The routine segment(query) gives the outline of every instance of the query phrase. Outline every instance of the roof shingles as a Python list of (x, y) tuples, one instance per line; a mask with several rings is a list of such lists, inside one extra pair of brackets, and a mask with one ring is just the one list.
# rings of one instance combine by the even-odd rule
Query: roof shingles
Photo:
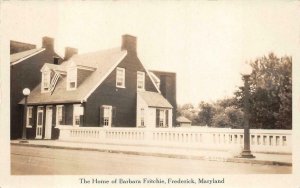
[[(63, 103), (80, 102), (86, 99), (89, 94), (100, 85), (103, 80), (114, 68), (117, 64), (121, 60), (127, 55), (127, 51), (121, 51), (119, 47), (112, 49), (96, 52), (73, 56), (70, 60), (76, 63), (76, 65), (81, 65), (88, 66), (97, 68), (83, 81), (83, 83), (78, 86), (76, 90), (67, 91), (66, 86), (66, 76), (61, 76), (58, 81), (54, 91), (53, 91), (52, 95), (49, 93), (41, 93), (41, 85), (38, 85), (31, 93), (28, 97), (28, 104), (54, 104)], [(65, 66), (70, 62), (66, 61), (60, 66)], [(20, 103), (23, 104), (24, 102), (24, 98)]]
[(13, 64), (18, 61), (26, 58), (31, 56), (44, 50), (44, 48), (36, 48), (34, 49), (29, 50), (21, 52), (20, 52), (13, 54), (10, 55), (10, 64)]
[(159, 93), (147, 91), (139, 91), (138, 94), (139, 95), (142, 97), (149, 107), (156, 107), (169, 108), (173, 108), (171, 104)]

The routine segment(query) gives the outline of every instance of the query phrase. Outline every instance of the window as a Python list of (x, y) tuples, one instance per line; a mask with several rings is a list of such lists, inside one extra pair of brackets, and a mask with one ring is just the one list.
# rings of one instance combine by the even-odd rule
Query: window
[(74, 126), (78, 126), (83, 124), (83, 108), (80, 104), (76, 104), (75, 106), (74, 104), (73, 113), (73, 124)]
[(112, 123), (112, 106), (104, 105), (101, 108), (102, 117), (103, 119), (101, 120), (104, 127), (110, 127)]
[(67, 76), (67, 90), (75, 90), (77, 86), (77, 68), (75, 67), (70, 67), (69, 69), (68, 67)]
[(163, 127), (164, 125), (164, 110), (160, 110), (159, 117), (159, 127)]
[(141, 124), (139, 124), (143, 127), (145, 126), (144, 115), (145, 117), (144, 112), (145, 114), (144, 110), (145, 112), (144, 108), (141, 108)]
[(110, 122), (111, 116), (111, 106), (104, 106), (104, 126), (110, 126), (111, 120)]
[(32, 128), (33, 122), (33, 107), (31, 106), (32, 107), (27, 107), (27, 114), (26, 127), (28, 128)]
[(125, 88), (125, 70), (126, 69), (122, 68), (117, 67), (116, 72), (116, 87)]
[(164, 128), (168, 127), (169, 123), (168, 122), (169, 115), (167, 111), (169, 110), (166, 109), (156, 109), (156, 127), (164, 127)]
[(42, 73), (42, 92), (48, 92), (50, 89), (50, 79), (51, 73), (50, 71), (46, 71)]
[(137, 89), (140, 90), (144, 90), (145, 88), (145, 73), (143, 72), (138, 71), (137, 74)]
[(64, 121), (65, 117), (64, 119), (65, 115), (65, 109), (63, 105), (57, 105), (56, 108), (56, 125), (61, 125), (65, 124)]

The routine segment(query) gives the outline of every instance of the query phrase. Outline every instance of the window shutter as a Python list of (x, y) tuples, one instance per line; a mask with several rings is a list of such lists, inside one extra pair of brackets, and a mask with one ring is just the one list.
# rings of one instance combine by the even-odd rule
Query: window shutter
[(67, 124), (65, 122), (65, 106), (62, 106), (62, 125), (63, 125)]
[(166, 119), (166, 121), (165, 119), (166, 123), (166, 127), (169, 127), (169, 110), (168, 109), (164, 112), (166, 112), (166, 117), (165, 115)]
[(100, 123), (99, 121), (101, 127), (102, 126), (104, 125), (104, 108), (102, 105), (100, 108)]
[(115, 126), (116, 124), (116, 107), (112, 107), (112, 126)]
[(83, 119), (84, 119), (82, 114), (81, 116), (80, 114), (80, 125), (82, 128), (83, 124)]
[(159, 118), (160, 112), (160, 110), (158, 109), (156, 109), (156, 127), (159, 127), (159, 122), (160, 116)]
[(32, 126), (35, 127), (36, 127), (36, 122), (37, 124), (36, 120), (37, 116), (36, 118), (37, 114), (37, 107), (34, 106), (32, 110)]

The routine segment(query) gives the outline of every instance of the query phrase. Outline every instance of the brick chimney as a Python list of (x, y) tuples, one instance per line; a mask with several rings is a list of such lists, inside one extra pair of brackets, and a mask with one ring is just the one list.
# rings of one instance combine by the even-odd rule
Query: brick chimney
[(127, 50), (128, 53), (134, 54), (138, 53), (136, 52), (137, 48), (137, 38), (133, 36), (129, 35), (125, 34), (127, 35), (122, 35), (122, 43), (121, 50)]
[(48, 37), (46, 36), (42, 38), (42, 47), (45, 48), (47, 49), (45, 50), (49, 50), (54, 51), (54, 39), (50, 37)]
[(66, 47), (65, 49), (65, 53), (64, 60), (68, 60), (69, 59), (74, 55), (78, 54), (78, 49), (70, 47)]

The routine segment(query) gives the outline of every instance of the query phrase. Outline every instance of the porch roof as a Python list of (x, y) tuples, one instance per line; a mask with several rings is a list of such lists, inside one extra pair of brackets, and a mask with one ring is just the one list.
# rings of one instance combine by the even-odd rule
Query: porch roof
[(139, 95), (142, 97), (149, 107), (154, 107), (169, 108), (173, 108), (173, 107), (160, 93), (147, 91), (139, 91), (138, 94)]

